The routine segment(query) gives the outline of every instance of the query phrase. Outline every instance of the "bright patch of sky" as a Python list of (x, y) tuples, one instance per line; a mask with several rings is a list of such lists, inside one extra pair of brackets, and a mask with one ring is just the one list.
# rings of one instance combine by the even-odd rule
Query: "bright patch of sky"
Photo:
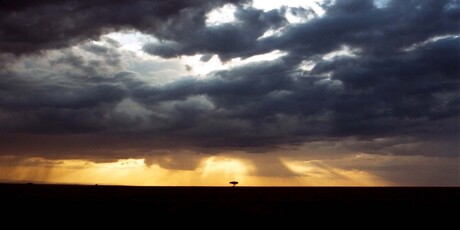
[(323, 8), (318, 4), (322, 2), (325, 0), (313, 0), (309, 1), (303, 0), (290, 0), (276, 1), (270, 0), (272, 1), (264, 0), (253, 0), (252, 6), (255, 8), (261, 9), (265, 11), (269, 11), (274, 9), (278, 9), (283, 6), (292, 7), (296, 7), (311, 8), (317, 15), (322, 16), (325, 12)]
[(255, 55), (251, 57), (244, 59), (238, 58), (234, 58), (229, 61), (225, 62), (226, 63), (221, 62), (217, 55), (214, 55), (209, 61), (205, 62), (201, 61), (201, 57), (204, 56), (200, 54), (192, 56), (182, 56), (181, 58), (189, 68), (189, 72), (193, 75), (197, 75), (203, 77), (212, 72), (221, 70), (225, 70), (236, 67), (245, 65), (250, 63), (267, 61), (271, 61), (280, 58), (288, 53), (278, 50), (274, 50), (274, 51), (267, 53), (259, 55)]
[(235, 21), (235, 17), (234, 14), (236, 10), (236, 6), (229, 4), (227, 4), (219, 8), (214, 9), (207, 14), (205, 24), (206, 22), (206, 26), (217, 26), (222, 24), (229, 23)]
[(442, 39), (457, 38), (459, 38), (460, 36), (459, 34), (455, 34), (457, 35), (448, 35), (438, 36), (432, 37), (424, 41), (419, 43), (413, 44), (412, 45), (408, 47), (403, 49), (404, 51), (409, 52), (407, 51), (412, 51), (422, 46), (426, 45), (430, 43), (435, 42)]
[(271, 61), (279, 58), (287, 54), (287, 52), (284, 52), (279, 50), (275, 50), (268, 53), (257, 55), (255, 55), (246, 59), (236, 58), (232, 59), (230, 63), (231, 64), (238, 65), (242, 65), (247, 64), (252, 62)]
[(189, 75), (191, 74), (186, 69), (186, 61), (180, 58), (175, 58), (167, 59), (145, 53), (142, 49), (145, 43), (157, 42), (156, 38), (150, 35), (141, 33), (137, 31), (130, 31), (126, 32), (118, 32), (110, 33), (105, 36), (118, 42), (120, 45), (119, 49), (123, 51), (124, 58), (123, 59), (128, 65), (126, 70), (135, 72), (139, 77), (153, 85), (160, 85), (169, 83)]
[[(217, 55), (212, 56), (212, 58), (205, 62), (201, 59), (206, 54), (198, 54), (191, 56), (183, 56), (175, 58), (166, 59), (143, 52), (142, 47), (147, 43), (154, 42), (158, 42), (154, 36), (135, 31), (123, 31), (104, 35), (120, 43), (120, 49), (130, 52), (134, 55), (126, 61), (130, 63), (127, 70), (137, 72), (141, 78), (147, 79), (153, 84), (164, 84), (178, 79), (179, 78), (192, 76), (203, 77), (215, 71), (226, 70), (254, 62), (271, 61), (286, 55), (286, 53), (278, 50), (259, 55), (256, 55), (245, 59), (235, 58), (224, 63), (220, 61)], [(264, 0), (254, 0), (250, 6), (267, 11), (283, 7), (296, 7), (311, 10), (318, 16), (324, 15), (325, 10), (319, 5), (325, 0), (316, 0), (312, 1), (298, 0), (270, 1)], [(237, 9), (233, 4), (227, 4), (209, 12), (206, 16), (206, 26), (216, 26), (227, 23), (231, 23), (236, 20), (234, 14)], [(285, 15), (291, 24), (305, 22), (311, 19), (311, 15), (307, 15), (301, 12), (294, 13), (290, 10), (287, 10)], [(270, 30), (258, 39), (270, 36), (275, 36), (279, 35), (283, 32), (283, 28), (276, 30)], [(311, 63), (304, 66), (304, 70), (308, 70), (312, 68)], [(346, 51), (338, 51), (337, 55), (342, 55), (347, 54)], [(334, 54), (329, 54), (324, 58), (333, 57)]]
[(344, 56), (351, 57), (355, 57), (357, 52), (359, 52), (359, 49), (355, 49), (351, 48), (348, 46), (344, 45), (339, 49), (323, 55), (322, 59), (325, 60), (330, 60), (338, 56)]
[(147, 55), (142, 50), (142, 48), (145, 43), (158, 41), (155, 37), (136, 31), (128, 31), (124, 32), (115, 32), (107, 34), (106, 36), (120, 43), (121, 47), (120, 48), (134, 52), (139, 55)]
[(377, 8), (383, 8), (387, 6), (389, 2), (389, 0), (374, 0), (374, 3)]
[(299, 69), (303, 71), (311, 71), (314, 67), (317, 64), (313, 61), (309, 60), (306, 60), (302, 61), (299, 65)]
[(188, 70), (192, 75), (200, 75), (200, 77), (204, 76), (214, 71), (228, 69), (228, 67), (223, 64), (220, 60), (217, 55), (215, 55), (210, 59), (206, 62), (201, 61), (201, 59), (203, 55), (199, 54), (198, 55), (188, 56), (183, 56), (182, 58), (186, 65), (189, 67)]
[(258, 40), (268, 37), (278, 37), (282, 35), (283, 31), (285, 28), (283, 27), (275, 30), (271, 29), (270, 29), (266, 31), (263, 35), (257, 38), (257, 40)]
[(141, 50), (143, 45), (148, 42), (157, 41), (153, 36), (132, 31), (133, 32), (117, 32), (104, 35), (120, 43), (120, 49), (130, 52), (134, 55), (125, 59), (129, 64), (127, 70), (137, 72), (141, 78), (143, 78), (153, 84), (165, 84), (179, 79), (180, 78), (192, 76), (203, 77), (214, 71), (224, 70), (248, 64), (248, 63), (274, 60), (282, 56), (287, 54), (278, 50), (263, 54), (250, 57), (245, 59), (237, 58), (232, 59), (224, 63), (219, 59), (217, 55), (213, 55), (207, 62), (202, 61), (203, 54), (198, 54), (191, 56), (183, 56), (175, 58), (166, 59), (156, 56), (147, 54)]
[(207, 62), (202, 61), (203, 54), (198, 54), (191, 56), (183, 56), (175, 58), (165, 59), (160, 57), (147, 54), (142, 51), (142, 46), (147, 42), (157, 41), (153, 36), (132, 31), (134, 32), (118, 32), (107, 34), (106, 36), (120, 43), (120, 49), (131, 52), (135, 55), (127, 60), (130, 64), (128, 70), (137, 72), (142, 77), (150, 80), (152, 84), (163, 84), (185, 77), (193, 76), (204, 77), (208, 74), (215, 71), (224, 70), (248, 64), (248, 63), (274, 60), (287, 54), (278, 50), (263, 54), (250, 57), (245, 59), (237, 58), (232, 59), (224, 63), (219, 59), (217, 55), (212, 56)]

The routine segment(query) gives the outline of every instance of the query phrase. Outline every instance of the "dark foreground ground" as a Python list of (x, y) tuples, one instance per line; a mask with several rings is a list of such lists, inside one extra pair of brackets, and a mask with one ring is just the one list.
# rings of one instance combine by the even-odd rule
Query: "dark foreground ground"
[(263, 217), (266, 222), (272, 220), (265, 217), (288, 218), (295, 218), (307, 222), (315, 221), (317, 217), (324, 217), (345, 216), (359, 220), (363, 218), (386, 221), (394, 219), (406, 219), (410, 216), (416, 217), (418, 222), (437, 217), (447, 220), (457, 220), (460, 203), (460, 188), (402, 187), (236, 187), (147, 187), (112, 186), (46, 185), (34, 184), (0, 184), (0, 209), (8, 212), (7, 216), (23, 216), (31, 217), (39, 215), (51, 217), (61, 216), (71, 218), (97, 218), (108, 215), (113, 220), (123, 220), (126, 216), (153, 217), (158, 221), (163, 217), (186, 217), (209, 218), (214, 217), (231, 220), (239, 220), (236, 218)]

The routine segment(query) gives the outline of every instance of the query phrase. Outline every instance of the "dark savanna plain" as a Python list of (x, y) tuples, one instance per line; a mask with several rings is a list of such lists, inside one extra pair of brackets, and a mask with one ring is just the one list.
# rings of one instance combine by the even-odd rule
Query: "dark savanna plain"
[(41, 217), (41, 223), (52, 223), (58, 216), (69, 224), (92, 218), (118, 224), (130, 216), (136, 216), (139, 222), (177, 217), (175, 223), (189, 216), (204, 223), (210, 217), (219, 217), (232, 228), (240, 218), (263, 217), (265, 224), (283, 217), (304, 221), (302, 228), (311, 227), (322, 218), (330, 218), (323, 226), (343, 216), (341, 223), (356, 223), (372, 219), (374, 226), (405, 219), (414, 224), (433, 220), (442, 225), (458, 218), (460, 170), (460, 0), (132, 0), (128, 1), (114, 0), (0, 0), (0, 205), (2, 222), (17, 217)]
[(422, 219), (426, 223), (443, 219), (445, 224), (455, 220), (457, 215), (456, 210), (460, 204), (460, 188), (456, 187), (216, 187), (184, 186), (162, 187), (79, 185), (19, 184), (0, 184), (0, 201), (4, 210), (8, 210), (8, 216), (14, 216), (18, 215), (31, 217), (45, 215), (72, 219), (76, 213), (81, 220), (97, 219), (101, 216), (108, 216), (112, 218), (143, 217), (147, 216), (154, 217), (218, 218), (219, 220), (238, 221), (248, 219), (273, 217), (277, 219), (264, 219), (265, 224), (278, 220), (292, 219), (297, 221), (307, 218), (311, 221), (318, 221), (325, 217), (342, 219), (351, 218), (365, 218), (369, 221), (379, 220), (383, 224), (412, 221), (418, 225)]

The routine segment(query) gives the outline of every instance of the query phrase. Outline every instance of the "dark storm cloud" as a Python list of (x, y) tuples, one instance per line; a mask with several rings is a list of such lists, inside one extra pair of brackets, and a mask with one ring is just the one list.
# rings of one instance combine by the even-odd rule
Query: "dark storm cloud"
[[(390, 1), (386, 7), (378, 8), (369, 0), (336, 1), (328, 7), (324, 16), (299, 24), (288, 25), (281, 10), (265, 12), (248, 7), (238, 7), (235, 15), (238, 22), (209, 27), (205, 27), (204, 16), (213, 6), (222, 5), (225, 1), (214, 1), (213, 5), (207, 1), (177, 1), (171, 5), (166, 1), (137, 1), (131, 4), (115, 1), (106, 9), (104, 4), (66, 1), (50, 2), (38, 1), (32, 5), (8, 5), (0, 18), (0, 33), (9, 35), (1, 39), (0, 48), (2, 52), (20, 54), (67, 46), (76, 42), (97, 37), (106, 30), (135, 29), (154, 34), (162, 42), (144, 45), (144, 50), (151, 54), (169, 57), (201, 53), (205, 62), (215, 53), (223, 60), (280, 50), (286, 52), (285, 56), (272, 61), (253, 63), (213, 73), (205, 78), (187, 77), (162, 85), (152, 85), (138, 78), (135, 73), (123, 72), (121, 54), (116, 52), (117, 44), (112, 41), (105, 45), (85, 44), (80, 48), (91, 55), (84, 55), (74, 50), (65, 50), (56, 58), (45, 62), (56, 68), (53, 72), (44, 67), (28, 67), (21, 71), (12, 65), (2, 71), (0, 81), (0, 121), (3, 125), (0, 129), (3, 133), (15, 133), (2, 143), (3, 153), (31, 151), (15, 145), (14, 138), (30, 133), (55, 135), (71, 133), (86, 136), (75, 143), (80, 144), (96, 136), (93, 142), (84, 144), (88, 149), (78, 149), (80, 154), (99, 152), (105, 154), (115, 149), (126, 149), (133, 152), (172, 148), (195, 149), (202, 151), (222, 151), (232, 149), (262, 152), (288, 144), (299, 145), (308, 141), (355, 137), (361, 140), (390, 137), (401, 140), (391, 149), (376, 144), (349, 146), (363, 152), (454, 156), (458, 155), (460, 93), (459, 88), (460, 33), (458, 1)], [(354, 56), (339, 56), (329, 59), (322, 56), (347, 45), (354, 50)], [(303, 61), (312, 61), (315, 65), (311, 72), (299, 69)], [(268, 30), (282, 28), (281, 34), (257, 39)], [(70, 145), (60, 144), (52, 151), (59, 152), (67, 148), (76, 148), (76, 144)], [(418, 147), (410, 149), (397, 148), (398, 144), (415, 143)], [(48, 33), (40, 33), (38, 27), (51, 22)], [(26, 19), (30, 20), (31, 28), (27, 27)], [(72, 142), (64, 137), (60, 137), (64, 142)]]
[(458, 4), (452, 4), (453, 1), (390, 1), (386, 8), (376, 8), (370, 0), (349, 0), (340, 1), (328, 8), (324, 16), (299, 25), (294, 25), (280, 37), (270, 37), (260, 40), (259, 50), (264, 51), (268, 49), (280, 49), (287, 50), (294, 54), (310, 58), (316, 55), (329, 52), (337, 49), (342, 45), (348, 45), (352, 47), (361, 49), (362, 54), (391, 55), (403, 48), (435, 36), (450, 34), (458, 34), (459, 30), (458, 22), (460, 18)]
[(347, 135), (361, 132), (370, 133), (375, 132), (379, 133), (396, 129), (402, 125), (418, 124), (458, 115), (459, 87), (458, 77), (460, 73), (458, 65), (459, 51), (459, 38), (446, 38), (423, 46), (413, 51), (404, 52), (388, 57), (373, 56), (364, 58), (339, 58), (318, 64), (312, 72), (317, 74), (325, 72), (333, 71), (332, 78), (342, 82), (346, 91), (343, 96), (335, 101), (334, 111), (336, 116), (340, 131), (346, 132)]
[(100, 132), (106, 130), (116, 130), (122, 127), (135, 127), (138, 121), (134, 118), (115, 111), (120, 102), (129, 96), (129, 88), (142, 83), (136, 80), (133, 73), (122, 71), (122, 55), (117, 49), (116, 44), (104, 38), (104, 45), (86, 44), (77, 47), (55, 51), (44, 56), (34, 56), (17, 60), (16, 64), (0, 70), (0, 114), (1, 132), (8, 133), (36, 133), (40, 134), (57, 133), (77, 133)]
[[(301, 141), (316, 136), (359, 136), (371, 138), (382, 136), (419, 136), (423, 133), (431, 133), (430, 137), (441, 139), (448, 135), (453, 144), (440, 153), (454, 156), (459, 151), (454, 142), (458, 137), (457, 118), (444, 123), (445, 131), (429, 127), (439, 120), (458, 117), (459, 87), (459, 37), (429, 40), (440, 36), (459, 34), (459, 10), (455, 1), (407, 1), (403, 3), (393, 1), (383, 8), (376, 8), (372, 1), (338, 1), (327, 9), (325, 16), (305, 23), (290, 26), (279, 36), (257, 39), (263, 32), (252, 35), (248, 33), (240, 37), (241, 42), (250, 41), (256, 44), (249, 46), (229, 45), (231, 50), (212, 49), (212, 45), (204, 47), (196, 42), (206, 41), (207, 35), (185, 40), (176, 40), (144, 47), (148, 51), (165, 56), (200, 53), (215, 53), (222, 57), (243, 57), (278, 49), (290, 52), (281, 63), (271, 62), (218, 73), (216, 78), (207, 81), (187, 80), (177, 82), (160, 89), (154, 89), (140, 98), (144, 104), (148, 100), (182, 100), (191, 95), (205, 95), (219, 110), (211, 116), (219, 115), (219, 120), (231, 118), (247, 125), (237, 134), (225, 135), (226, 138), (239, 137), (255, 145), (264, 145), (268, 143)], [(355, 57), (337, 57), (331, 60), (317, 59), (324, 54), (335, 50), (346, 45), (358, 50)], [(318, 63), (310, 73), (295, 72), (295, 69), (301, 60), (313, 60)], [(244, 24), (222, 24), (206, 30), (229, 29)], [(219, 37), (213, 37), (213, 41), (202, 44), (219, 44)], [(246, 145), (235, 140), (235, 145)], [(201, 131), (206, 133), (212, 130), (207, 128)], [(194, 137), (201, 136), (194, 132)], [(220, 143), (214, 139), (213, 144)], [(243, 25), (240, 30), (246, 30)]]
[(59, 1), (47, 0), (32, 1), (22, 0), (16, 1), (2, 0), (0, 11), (0, 52), (19, 54), (32, 53), (40, 50), (61, 48), (90, 39), (97, 40), (100, 35), (111, 31), (127, 29), (136, 29), (141, 31), (155, 33), (159, 37), (172, 38), (167, 34), (183, 30), (184, 22), (188, 28), (200, 27), (204, 22), (204, 16), (211, 8), (228, 3), (240, 2), (236, 0), (215, 0), (211, 1), (205, 0), (188, 1), (180, 0), (169, 0), (147, 1), (143, 0), (127, 1), (112, 0), (92, 1), (83, 1), (67, 0)]
[[(444, 148), (444, 154), (455, 155), (458, 147), (455, 143), (459, 130), (456, 119), (443, 123), (444, 129), (440, 130), (430, 126), (440, 120), (458, 117), (460, 96), (458, 90), (460, 86), (458, 80), (459, 73), (458, 63), (460, 50), (458, 38), (445, 38), (423, 45), (412, 51), (401, 52), (392, 56), (343, 57), (321, 62), (308, 74), (292, 73), (296, 63), (280, 60), (218, 72), (213, 78), (205, 80), (185, 79), (161, 87), (143, 88), (134, 91), (133, 99), (147, 106), (166, 101), (174, 102), (185, 100), (189, 97), (202, 95), (214, 105), (213, 109), (203, 111), (196, 106), (177, 103), (175, 108), (180, 112), (176, 122), (188, 124), (177, 128), (190, 133), (190, 138), (213, 140), (212, 145), (234, 145), (242, 147), (249, 145), (238, 140), (245, 140), (252, 145), (259, 146), (302, 141), (309, 137), (332, 136), (359, 136), (371, 138), (382, 136), (419, 136), (426, 132), (431, 133), (430, 138), (443, 138), (447, 135), (453, 142), (450, 148)], [(332, 71), (330, 78), (321, 74)], [(216, 122), (212, 128), (208, 126), (209, 122)], [(228, 121), (239, 121), (232, 124)]]
[[(443, 0), (439, 1), (390, 1), (386, 8), (377, 8), (371, 0), (347, 0), (345, 1), (338, 1), (327, 9), (326, 14), (320, 18), (313, 19), (306, 23), (292, 25), (284, 29), (282, 36), (273, 36), (257, 39), (270, 29), (276, 29), (286, 24), (285, 13), (284, 9), (265, 12), (250, 8), (238, 8), (235, 14), (237, 21), (216, 26), (187, 30), (187, 36), (170, 36), (162, 43), (147, 44), (144, 48), (145, 52), (165, 57), (170, 57), (200, 53), (216, 53), (224, 60), (235, 57), (247, 57), (257, 54), (269, 52), (277, 49), (289, 51), (291, 54), (309, 58), (338, 49), (342, 45), (348, 45), (361, 49), (363, 53), (369, 54), (374, 53), (381, 55), (391, 55), (402, 48), (435, 36), (450, 34), (457, 34), (459, 30), (460, 11), (456, 1)], [(184, 34), (183, 30), (179, 35)]]
[(144, 46), (144, 51), (151, 54), (169, 58), (181, 55), (192, 55), (198, 53), (217, 53), (222, 60), (227, 60), (231, 58), (242, 56), (250, 56), (244, 52), (250, 50), (256, 46), (257, 40), (262, 34), (269, 29), (276, 29), (286, 24), (286, 19), (276, 10), (266, 12), (252, 8), (240, 8), (236, 11), (235, 16), (237, 23), (226, 23), (221, 25), (208, 27), (202, 27), (195, 30), (187, 30), (186, 36), (175, 36), (172, 41), (148, 44)]
[(0, 92), (1, 96), (0, 103), (1, 110), (0, 111), (3, 115), (0, 119), (3, 125), (0, 129), (4, 132), (34, 132), (41, 133), (56, 132), (67, 133), (92, 131), (100, 129), (104, 124), (104, 120), (99, 118), (109, 113), (114, 106), (122, 99), (126, 93), (124, 89), (108, 81), (87, 80), (83, 83), (77, 80), (70, 82), (57, 82), (53, 81), (49, 82), (45, 76), (41, 81), (36, 81), (31, 83), (26, 80), (29, 76), (25, 76), (21, 79), (19, 76), (9, 77), (3, 76), (0, 82), (3, 84), (8, 84), (11, 88), (3, 88)]

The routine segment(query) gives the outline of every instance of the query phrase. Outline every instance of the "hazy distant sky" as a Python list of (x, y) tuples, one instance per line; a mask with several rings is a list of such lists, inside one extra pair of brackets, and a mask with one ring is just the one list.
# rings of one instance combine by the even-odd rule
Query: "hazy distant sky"
[(134, 0), (130, 1), (114, 0), (86, 1), (78, 0), (0, 0), (0, 181), (29, 181), (145, 185), (228, 185), (229, 180), (237, 180), (242, 185), (386, 185), (459, 186), (460, 120), (460, 0), (342, 0), (328, 1), (286, 0), (282, 1), (260, 0)]

